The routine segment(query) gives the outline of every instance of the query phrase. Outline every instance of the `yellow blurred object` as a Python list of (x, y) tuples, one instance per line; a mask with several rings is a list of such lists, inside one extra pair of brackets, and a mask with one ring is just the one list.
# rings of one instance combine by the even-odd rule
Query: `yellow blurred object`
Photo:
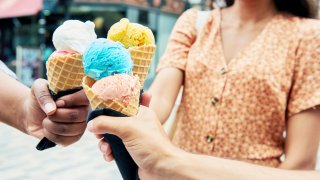
[(152, 44), (155, 44), (155, 41), (154, 36), (152, 32), (148, 27), (138, 24), (134, 23), (130, 23), (128, 19), (124, 18), (119, 21), (119, 22), (114, 24), (109, 30), (107, 38), (114, 41), (118, 41), (120, 42), (127, 48), (134, 46), (140, 46)]
[(98, 29), (104, 28), (103, 27), (104, 23), (104, 19), (102, 17), (98, 17), (94, 19), (95, 28)]

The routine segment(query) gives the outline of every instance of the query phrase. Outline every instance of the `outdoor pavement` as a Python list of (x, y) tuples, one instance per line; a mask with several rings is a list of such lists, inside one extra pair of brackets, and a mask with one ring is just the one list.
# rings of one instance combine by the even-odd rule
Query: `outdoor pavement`
[(98, 148), (98, 140), (90, 133), (86, 132), (80, 141), (68, 147), (56, 147), (42, 151), (38, 151), (34, 148), (38, 142), (36, 139), (25, 135), (14, 129), (4, 124), (0, 124), (0, 180), (26, 180), (33, 179), (37, 180), (40, 179), (53, 180), (57, 179), (80, 180), (97, 180), (102, 179), (115, 180), (122, 179), (114, 162), (112, 163), (105, 162)]
[[(41, 152), (36, 150), (35, 147), (38, 142), (36, 139), (25, 135), (18, 131), (6, 125), (0, 123), (0, 179), (3, 180), (40, 180), (44, 179), (49, 180), (61, 179), (76, 180), (88, 180), (86, 179), (95, 180), (105, 179), (112, 180), (118, 180), (122, 179), (114, 162), (112, 163), (108, 163), (104, 161), (97, 147), (98, 141), (91, 133), (86, 132), (80, 141), (68, 147), (55, 147)], [(318, 155), (318, 162), (317, 169), (320, 170), (320, 152)], [(172, 116), (169, 120), (172, 121)]]

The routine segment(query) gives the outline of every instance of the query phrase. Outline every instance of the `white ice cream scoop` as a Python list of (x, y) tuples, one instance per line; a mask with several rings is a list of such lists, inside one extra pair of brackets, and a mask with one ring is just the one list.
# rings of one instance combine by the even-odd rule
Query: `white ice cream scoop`
[(86, 21), (85, 23), (78, 20), (67, 20), (54, 31), (52, 40), (56, 50), (60, 51), (77, 52), (81, 54), (83, 54), (88, 46), (93, 41), (97, 38), (97, 36), (94, 30), (95, 26), (93, 22), (89, 21)]

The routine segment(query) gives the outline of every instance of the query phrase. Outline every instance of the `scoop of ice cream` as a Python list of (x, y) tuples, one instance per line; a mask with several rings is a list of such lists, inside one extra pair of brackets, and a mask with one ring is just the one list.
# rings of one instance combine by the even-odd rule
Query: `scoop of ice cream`
[(133, 67), (133, 63), (131, 59), (131, 56), (128, 50), (124, 48), (122, 44), (118, 42), (114, 42), (110, 40), (104, 39), (98, 39), (90, 44), (83, 56), (83, 62), (84, 70), (85, 74), (92, 78), (96, 80), (115, 74), (130, 74)]
[(148, 27), (135, 23), (130, 23), (128, 19), (124, 18), (118, 22), (113, 25), (108, 32), (108, 34), (107, 38), (112, 40), (121, 42), (127, 48), (134, 46), (140, 46), (150, 44), (154, 44), (155, 42), (154, 36), (152, 32)]
[(125, 74), (117, 74), (115, 75), (109, 76), (95, 82), (92, 87), (93, 92), (97, 94), (101, 99), (105, 101), (110, 100), (118, 100), (124, 104), (128, 104), (132, 98), (135, 98), (138, 94), (141, 87), (138, 77)]
[(78, 55), (80, 53), (75, 52), (61, 51), (55, 51), (49, 56), (48, 60), (49, 59), (61, 56), (61, 57), (66, 56)]
[(87, 21), (84, 23), (78, 20), (67, 20), (60, 26), (54, 31), (52, 40), (55, 47), (58, 51), (79, 52), (77, 53), (83, 54), (90, 43), (96, 39), (97, 37), (94, 30), (94, 23), (90, 21)]

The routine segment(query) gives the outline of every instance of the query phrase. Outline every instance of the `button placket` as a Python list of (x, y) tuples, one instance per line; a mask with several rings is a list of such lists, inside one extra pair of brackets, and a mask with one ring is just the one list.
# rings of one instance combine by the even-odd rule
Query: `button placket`
[(217, 146), (217, 139), (219, 128), (219, 121), (221, 121), (219, 113), (220, 109), (219, 109), (222, 102), (223, 96), (225, 89), (227, 81), (227, 77), (226, 74), (230, 72), (226, 66), (224, 66), (219, 69), (218, 70), (218, 74), (220, 74), (219, 80), (216, 83), (215, 90), (214, 94), (211, 99), (211, 103), (214, 107), (216, 111), (216, 114), (214, 118), (214, 121), (211, 127), (212, 127), (212, 130), (206, 134), (205, 141), (206, 139), (206, 143), (210, 144), (211, 148), (211, 152), (214, 152), (215, 150), (215, 146)]
[(227, 68), (223, 67), (220, 69), (220, 74), (223, 75), (225, 75), (227, 72)]
[[(221, 89), (216, 92), (216, 93), (221, 94), (223, 94), (223, 89), (224, 91), (225, 84), (227, 80), (227, 78), (228, 77), (224, 76), (223, 77), (222, 76), (217, 84), (217, 89), (215, 90), (219, 89)], [(211, 104), (214, 106), (215, 106), (219, 103), (220, 99), (219, 100), (218, 96), (213, 96), (211, 100)], [(221, 67), (219, 71), (219, 74), (224, 75), (228, 72), (227, 68), (225, 67)]]
[(214, 141), (214, 137), (210, 134), (209, 134), (205, 137), (207, 142), (208, 143), (212, 143)]
[(218, 104), (219, 100), (217, 97), (213, 97), (211, 102), (212, 104), (212, 105), (216, 106)]

